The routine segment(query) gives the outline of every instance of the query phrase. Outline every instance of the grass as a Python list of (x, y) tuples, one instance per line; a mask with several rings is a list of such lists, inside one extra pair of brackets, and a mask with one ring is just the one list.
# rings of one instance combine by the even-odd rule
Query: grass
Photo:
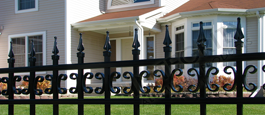
[[(234, 104), (208, 104), (207, 107), (207, 114), (212, 115), (235, 115), (236, 113), (236, 105)], [(200, 110), (199, 105), (186, 105), (172, 104), (172, 112), (171, 110), (172, 115), (198, 115), (200, 114)], [(165, 109), (164, 105), (140, 104), (140, 114), (143, 115), (164, 115), (164, 109)], [(243, 114), (250, 115), (263, 115), (265, 111), (264, 109), (265, 105), (265, 104), (244, 104), (243, 109)], [(111, 104), (111, 114), (114, 115), (133, 115), (133, 105), (117, 105), (113, 104), (112, 106)], [(104, 115), (104, 105), (84, 105), (84, 114), (87, 115)], [(59, 111), (60, 115), (77, 115), (78, 113), (77, 114), (78, 109), (76, 104), (68, 105), (63, 104), (59, 105)], [(44, 105), (46, 104), (41, 104), (43, 105), (36, 105), (36, 115), (52, 115), (52, 105), (50, 104)], [(29, 107), (28, 103), (23, 105), (15, 105), (15, 115), (29, 115)], [(0, 105), (0, 114), (3, 115), (8, 115), (8, 105)], [(115, 96), (111, 98), (128, 98), (128, 97), (118, 96)], [(102, 96), (98, 96), (96, 97), (85, 97), (88, 98), (103, 98)]]

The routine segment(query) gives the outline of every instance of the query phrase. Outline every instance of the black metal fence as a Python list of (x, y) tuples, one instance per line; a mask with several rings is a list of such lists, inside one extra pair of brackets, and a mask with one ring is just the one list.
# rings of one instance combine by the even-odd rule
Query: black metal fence
[[(265, 104), (265, 98), (243, 98), (243, 87), (247, 90), (252, 92), (256, 90), (257, 86), (252, 83), (246, 84), (246, 73), (253, 74), (259, 69), (253, 65), (246, 66), (243, 72), (242, 61), (255, 60), (263, 60), (265, 56), (265, 53), (248, 53), (242, 54), (242, 46), (243, 42), (240, 40), (244, 38), (241, 29), (239, 17), (238, 20), (237, 30), (234, 39), (235, 37), (236, 54), (226, 55), (217, 55), (205, 56), (204, 53), (206, 40), (204, 36), (202, 22), (200, 24), (200, 33), (197, 41), (199, 53), (199, 56), (193, 57), (183, 57), (171, 58), (171, 41), (168, 30), (166, 26), (166, 33), (164, 41), (164, 48), (165, 58), (157, 59), (139, 60), (140, 50), (138, 49), (140, 45), (138, 41), (137, 28), (132, 47), (133, 60), (129, 61), (110, 61), (111, 49), (108, 32), (104, 46), (105, 51), (103, 52), (104, 58), (104, 62), (92, 63), (84, 63), (84, 59), (85, 55), (83, 51), (84, 49), (82, 42), (82, 34), (80, 34), (80, 38), (77, 55), (78, 59), (78, 64), (65, 64), (59, 65), (58, 62), (59, 58), (56, 37), (55, 37), (53, 53), (52, 57), (53, 65), (41, 66), (35, 66), (36, 59), (34, 56), (35, 54), (33, 41), (29, 60), (30, 62), (30, 67), (14, 67), (15, 60), (12, 48), (12, 42), (11, 42), (8, 62), (10, 67), (0, 69), (0, 73), (8, 73), (8, 77), (1, 78), (1, 82), (9, 84), (7, 90), (1, 91), (2, 95), (8, 95), (9, 100), (0, 100), (0, 104), (8, 104), (8, 111), (9, 115), (14, 115), (14, 104), (30, 104), (30, 114), (35, 115), (35, 104), (53, 104), (53, 115), (59, 115), (58, 106), (60, 104), (78, 104), (78, 115), (84, 115), (84, 104), (105, 104), (105, 114), (107, 115), (111, 114), (110, 108), (111, 104), (134, 104), (134, 114), (139, 115), (140, 111), (139, 104), (165, 104), (165, 115), (171, 115), (171, 104), (200, 104), (200, 114), (205, 115), (206, 113), (206, 104), (237, 104), (237, 114), (242, 115), (243, 113), (243, 104)], [(225, 84), (223, 89), (226, 91), (232, 91), (236, 89), (237, 98), (206, 98), (206, 88), (211, 92), (218, 91), (219, 87), (217, 84), (209, 84), (209, 76), (218, 74), (219, 70), (215, 67), (206, 68), (204, 63), (228, 62), (231, 61), (236, 61), (236, 69), (231, 66), (224, 67), (224, 73), (229, 74), (233, 73), (226, 70), (230, 69), (233, 70), (234, 78), (234, 84)], [(200, 98), (171, 98), (171, 91), (177, 92), (181, 92), (184, 88), (180, 85), (173, 86), (173, 78), (174, 74), (180, 75), (184, 72), (180, 69), (171, 70), (171, 65), (178, 64), (192, 64), (195, 63), (199, 63), (199, 70), (192, 68), (188, 69), (187, 73), (191, 76), (198, 75), (198, 83), (188, 87), (188, 91), (193, 92), (200, 92)], [(146, 86), (142, 86), (141, 82), (142, 78), (150, 76), (150, 72), (146, 71), (139, 71), (139, 66), (146, 66), (149, 65), (164, 65), (166, 71), (160, 70), (155, 70), (152, 74), (156, 77), (163, 77), (163, 86), (155, 86), (153, 90), (156, 92), (165, 92), (165, 98), (152, 98), (152, 100), (144, 98), (139, 98), (140, 93), (149, 93), (150, 87)], [(68, 78), (66, 74), (59, 74), (58, 70), (78, 70), (78, 73), (73, 73), (69, 75), (70, 79), (76, 80), (77, 84), (76, 86), (69, 89), (69, 92), (78, 94), (78, 99), (58, 99), (58, 94), (65, 94), (68, 90), (60, 87), (61, 80), (65, 80)], [(115, 87), (112, 84), (112, 79), (121, 77), (122, 76), (127, 79), (131, 79), (131, 86), (123, 88)], [(15, 87), (16, 81), (21, 81), (22, 77), (13, 75), (17, 72), (30, 72), (30, 75), (23, 77), (23, 81), (30, 83), (27, 89), (20, 89)], [(103, 85), (94, 89), (91, 87), (87, 87), (85, 83), (86, 79), (92, 79), (93, 75), (97, 79), (102, 80)], [(122, 89), (125, 94), (133, 93), (133, 99), (110, 99), (111, 93), (119, 93)], [(124, 72), (122, 75), (118, 72), (110, 72), (110, 67), (129, 67), (133, 65), (133, 72)], [(51, 87), (43, 91), (36, 88), (36, 84), (43, 81), (45, 79), (51, 81)], [(84, 93), (92, 93), (105, 94), (105, 99), (84, 99)], [(104, 68), (104, 73), (97, 73), (94, 75), (90, 72), (84, 74), (84, 69), (92, 69), (95, 68)], [(49, 94), (53, 94), (53, 99), (35, 99), (35, 95), (41, 95), (44, 93)], [(30, 94), (30, 99), (14, 99), (14, 94)], [(52, 71), (52, 75), (40, 76), (35, 76), (37, 71)], [(265, 65), (261, 68), (261, 70), (265, 72)], [(233, 86), (229, 90), (228, 86)], [(251, 84), (251, 88), (247, 87)]]

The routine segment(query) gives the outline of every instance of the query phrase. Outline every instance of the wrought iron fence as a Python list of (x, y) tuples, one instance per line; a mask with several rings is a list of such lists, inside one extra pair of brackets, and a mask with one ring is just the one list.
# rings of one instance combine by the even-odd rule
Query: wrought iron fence
[[(237, 30), (234, 39), (235, 37), (236, 54), (224, 55), (217, 55), (205, 56), (204, 53), (206, 40), (204, 36), (202, 22), (200, 24), (200, 33), (197, 41), (199, 52), (199, 56), (191, 57), (183, 57), (171, 58), (171, 41), (168, 30), (166, 25), (166, 33), (164, 41), (164, 50), (165, 58), (157, 59), (139, 60), (140, 50), (139, 51), (140, 44), (138, 41), (137, 29), (135, 29), (135, 36), (132, 47), (133, 60), (129, 61), (110, 61), (111, 49), (108, 31), (104, 47), (105, 51), (103, 52), (104, 58), (104, 62), (92, 63), (84, 63), (84, 47), (82, 43), (82, 34), (80, 34), (80, 40), (77, 50), (78, 64), (65, 64), (59, 65), (58, 62), (59, 58), (56, 37), (54, 41), (53, 56), (52, 54), (53, 65), (39, 66), (35, 66), (36, 61), (33, 41), (29, 60), (31, 65), (28, 67), (14, 67), (15, 60), (11, 42), (8, 62), (10, 67), (0, 69), (0, 73), (8, 73), (8, 77), (1, 78), (1, 83), (7, 83), (7, 90), (3, 90), (1, 93), (8, 96), (8, 100), (0, 100), (0, 104), (8, 104), (8, 111), (9, 115), (14, 115), (14, 104), (30, 104), (30, 114), (35, 115), (35, 104), (53, 104), (53, 115), (59, 115), (58, 106), (60, 104), (78, 104), (78, 115), (84, 115), (84, 104), (105, 104), (105, 114), (107, 115), (111, 114), (110, 108), (111, 104), (134, 104), (134, 114), (136, 115), (140, 114), (140, 104), (165, 104), (165, 115), (171, 115), (171, 104), (200, 104), (200, 114), (205, 115), (206, 113), (206, 104), (237, 104), (237, 114), (242, 115), (243, 113), (243, 104), (265, 104), (265, 98), (243, 98), (243, 87), (247, 90), (252, 92), (256, 90), (257, 86), (253, 83), (246, 84), (246, 77), (247, 73), (253, 74), (259, 69), (253, 65), (246, 66), (243, 72), (242, 66), (242, 61), (255, 60), (263, 60), (265, 56), (265, 53), (248, 53), (242, 54), (242, 46), (243, 42), (241, 40), (244, 36), (241, 30), (240, 22), (240, 18), (238, 18)], [(209, 76), (218, 74), (219, 70), (215, 67), (206, 68), (204, 63), (228, 62), (231, 61), (236, 61), (236, 70), (233, 66), (228, 66), (223, 69), (226, 74), (232, 74), (232, 72), (227, 72), (228, 68), (232, 70), (235, 77), (233, 84), (225, 84), (223, 88), (226, 91), (232, 91), (236, 89), (237, 98), (206, 98), (206, 87), (210, 92), (218, 91), (219, 87), (217, 84), (209, 84)], [(173, 76), (177, 74), (178, 77), (184, 73), (181, 69), (171, 69), (171, 65), (176, 64), (193, 64), (195, 63), (199, 63), (199, 71), (195, 68), (190, 68), (187, 72), (189, 76), (198, 76), (198, 83), (188, 87), (188, 92), (200, 92), (200, 98), (171, 98), (171, 91), (180, 92), (184, 89), (181, 85), (173, 85)], [(150, 87), (146, 86), (142, 86), (141, 79), (150, 76), (150, 71), (139, 71), (139, 66), (146, 66), (148, 65), (164, 65), (164, 70), (155, 70), (153, 73), (154, 77), (163, 77), (163, 86), (154, 86), (153, 90), (158, 93), (163, 91), (165, 94), (165, 98), (155, 98), (149, 99), (143, 98), (139, 98), (140, 93), (150, 93)], [(73, 73), (69, 75), (70, 79), (76, 80), (76, 86), (69, 89), (70, 93), (78, 94), (78, 99), (59, 99), (57, 94), (64, 94), (69, 91), (65, 88), (60, 87), (61, 80), (65, 80), (69, 77), (65, 74), (59, 74), (58, 70), (78, 70), (78, 73)], [(127, 79), (131, 79), (131, 86), (122, 88), (113, 86), (112, 79), (119, 79), (121, 76)], [(121, 89), (126, 94), (133, 93), (133, 99), (110, 99), (111, 93), (120, 93)], [(95, 89), (86, 86), (86, 79), (91, 79), (95, 76), (96, 79), (102, 80), (102, 87), (96, 87)], [(110, 67), (127, 67), (129, 66), (133, 66), (133, 72), (125, 72), (122, 74), (118, 72), (110, 72)], [(91, 93), (93, 92), (106, 95), (104, 99), (84, 99), (84, 93)], [(45, 89), (44, 91), (37, 89), (36, 84), (43, 81), (45, 79), (51, 81), (51, 88)], [(21, 89), (15, 87), (17, 82), (22, 80), (29, 83), (28, 88)], [(53, 99), (35, 99), (35, 95), (41, 95), (44, 93), (49, 94), (53, 94)], [(104, 68), (104, 73), (99, 72), (94, 74), (90, 72), (84, 73), (84, 69), (92, 69), (95, 68)], [(30, 95), (30, 99), (14, 99), (14, 94), (23, 94)], [(35, 75), (39, 71), (52, 71), (52, 74), (47, 75), (44, 77)], [(29, 72), (30, 74), (23, 77), (13, 75), (17, 72)], [(261, 68), (261, 70), (265, 72), (265, 65)], [(251, 84), (251, 88), (247, 87)], [(233, 88), (228, 88), (229, 85)]]

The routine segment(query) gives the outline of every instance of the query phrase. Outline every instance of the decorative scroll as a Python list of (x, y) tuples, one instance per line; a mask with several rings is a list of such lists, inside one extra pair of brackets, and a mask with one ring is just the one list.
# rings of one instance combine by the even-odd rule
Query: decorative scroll
[[(255, 74), (257, 71), (257, 67), (253, 65), (250, 65), (246, 67), (243, 73), (243, 77), (242, 75), (243, 79), (243, 83), (246, 90), (249, 91), (254, 92), (257, 88), (256, 84), (252, 83), (247, 84), (253, 87), (251, 90), (247, 85), (246, 80), (247, 71), (248, 72), (251, 74)], [(253, 68), (253, 70), (251, 71), (248, 70), (251, 68)]]
[[(119, 93), (121, 89), (118, 87), (113, 87), (112, 81), (110, 81), (109, 86), (112, 93), (114, 93), (118, 94)], [(111, 75), (110, 79), (116, 78), (114, 79), (119, 79), (121, 75), (119, 72), (112, 72)]]
[[(182, 92), (183, 90), (183, 86), (179, 85), (174, 86), (173, 81), (173, 79), (174, 75), (179, 76), (181, 76), (183, 73), (182, 69), (174, 69), (171, 74), (171, 79), (170, 77), (171, 81), (171, 87), (174, 92)], [(180, 90), (175, 89), (178, 88)], [(176, 74), (174, 73), (179, 72)], [(175, 87), (176, 87), (177, 88), (175, 88)]]
[[(225, 91), (231, 91), (235, 89), (235, 83), (237, 82), (234, 80), (233, 86), (232, 84), (229, 83), (224, 85), (223, 88)], [(234, 77), (236, 76), (236, 71), (234, 67), (231, 66), (227, 66), (224, 68), (224, 72), (229, 75), (232, 73), (227, 71), (229, 68), (232, 69), (234, 75)], [(227, 86), (232, 86), (232, 88), (230, 89), (227, 88)], [(236, 79), (234, 78), (234, 79)]]
[(102, 87), (97, 87), (95, 88), (95, 92), (96, 94), (100, 94), (104, 93), (104, 89), (105, 85), (104, 83), (105, 77), (103, 73), (99, 73), (99, 72), (95, 74), (95, 78), (101, 80), (102, 78)]
[[(199, 87), (198, 87), (199, 86), (199, 82), (197, 83), (197, 87), (195, 85), (191, 85), (188, 87), (188, 91), (190, 91), (190, 92), (197, 92), (199, 90)], [(193, 70), (196, 73), (197, 76), (199, 76), (200, 75), (198, 70), (194, 68), (191, 68), (188, 70), (188, 75), (192, 76), (192, 77), (196, 75), (192, 73)], [(194, 90), (191, 89), (195, 88)], [(196, 87), (196, 88), (195, 87)]]
[[(212, 67), (208, 69), (206, 75), (206, 83), (207, 87), (210, 91), (214, 92), (219, 90), (219, 85), (217, 84), (212, 84), (212, 86), (209, 85), (209, 80), (210, 74), (215, 75), (217, 75), (219, 73), (219, 69), (215, 67)], [(215, 70), (212, 74), (211, 71), (213, 70)], [(212, 87), (215, 87), (215, 89), (210, 88)]]
[[(163, 82), (164, 82), (165, 74), (162, 70), (155, 70), (154, 72), (154, 76), (157, 77), (163, 77)], [(162, 86), (156, 86), (154, 87), (154, 91), (158, 93), (162, 93), (163, 92), (165, 88), (164, 83), (163, 84)], [(159, 91), (158, 88), (161, 88)], [(160, 74), (161, 75), (158, 74), (159, 72)]]

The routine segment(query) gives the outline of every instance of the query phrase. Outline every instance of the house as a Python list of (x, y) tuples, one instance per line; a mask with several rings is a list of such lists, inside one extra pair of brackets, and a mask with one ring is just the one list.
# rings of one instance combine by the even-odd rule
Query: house
[[(34, 0), (12, 0), (10, 1), (0, 1), (0, 9), (5, 12), (0, 14), (0, 25), (1, 29), (0, 42), (3, 43), (0, 47), (2, 54), (0, 57), (1, 68), (7, 67), (6, 58), (7, 60), (9, 43), (12, 39), (16, 62), (16, 66), (27, 66), (28, 64), (29, 40), (34, 40), (37, 52), (38, 65), (52, 65), (51, 59), (54, 36), (57, 36), (60, 59), (60, 64), (68, 64), (77, 63), (77, 58), (76, 56), (79, 37), (79, 33), (83, 33), (83, 39), (85, 50), (85, 62), (101, 62), (104, 60), (102, 54), (107, 30), (109, 33), (112, 50), (111, 61), (132, 60), (131, 46), (134, 34), (134, 29), (138, 28), (138, 36), (141, 47), (140, 59), (164, 58), (163, 47), (163, 41), (165, 34), (165, 25), (169, 25), (169, 29), (172, 41), (172, 57), (187, 56), (195, 56), (197, 52), (195, 42), (198, 33), (200, 20), (204, 22), (204, 29), (207, 40), (207, 55), (231, 54), (235, 52), (234, 48), (233, 37), (237, 17), (241, 18), (242, 29), (245, 36), (244, 43), (244, 52), (264, 52), (263, 44), (263, 40), (265, 3), (261, 0), (164, 0), (81, 0), (77, 1), (69, 0), (56, 1)], [(259, 87), (264, 83), (263, 76), (264, 72), (259, 69), (258, 73), (253, 75), (248, 76), (248, 82), (252, 82), (257, 83)], [(234, 66), (234, 62), (207, 64), (207, 67), (214, 66), (222, 68), (228, 65)], [(113, 81), (114, 85), (128, 85), (131, 81), (121, 78)], [(186, 69), (198, 66), (189, 64), (183, 65), (179, 64), (171, 67)], [(86, 81), (88, 85), (93, 86), (100, 85), (101, 81), (96, 79)], [(262, 60), (258, 62), (245, 62), (244, 65), (254, 64), (260, 69), (264, 63)], [(161, 66), (149, 66), (145, 67), (140, 67), (140, 70), (148, 70), (161, 69)], [(118, 72), (132, 71), (131, 67), (122, 68), (112, 68), (112, 71), (120, 71)], [(154, 83), (154, 77), (153, 76), (143, 79), (142, 84)], [(75, 81), (71, 80), (67, 80), (63, 85), (67, 88), (75, 85)], [(90, 71), (94, 73), (103, 69), (88, 69), (84, 71)], [(59, 72), (69, 74), (76, 71), (73, 70), (69, 71), (61, 71)], [(50, 72), (40, 72), (36, 74), (46, 74)], [(28, 73), (16, 73), (22, 75)]]

